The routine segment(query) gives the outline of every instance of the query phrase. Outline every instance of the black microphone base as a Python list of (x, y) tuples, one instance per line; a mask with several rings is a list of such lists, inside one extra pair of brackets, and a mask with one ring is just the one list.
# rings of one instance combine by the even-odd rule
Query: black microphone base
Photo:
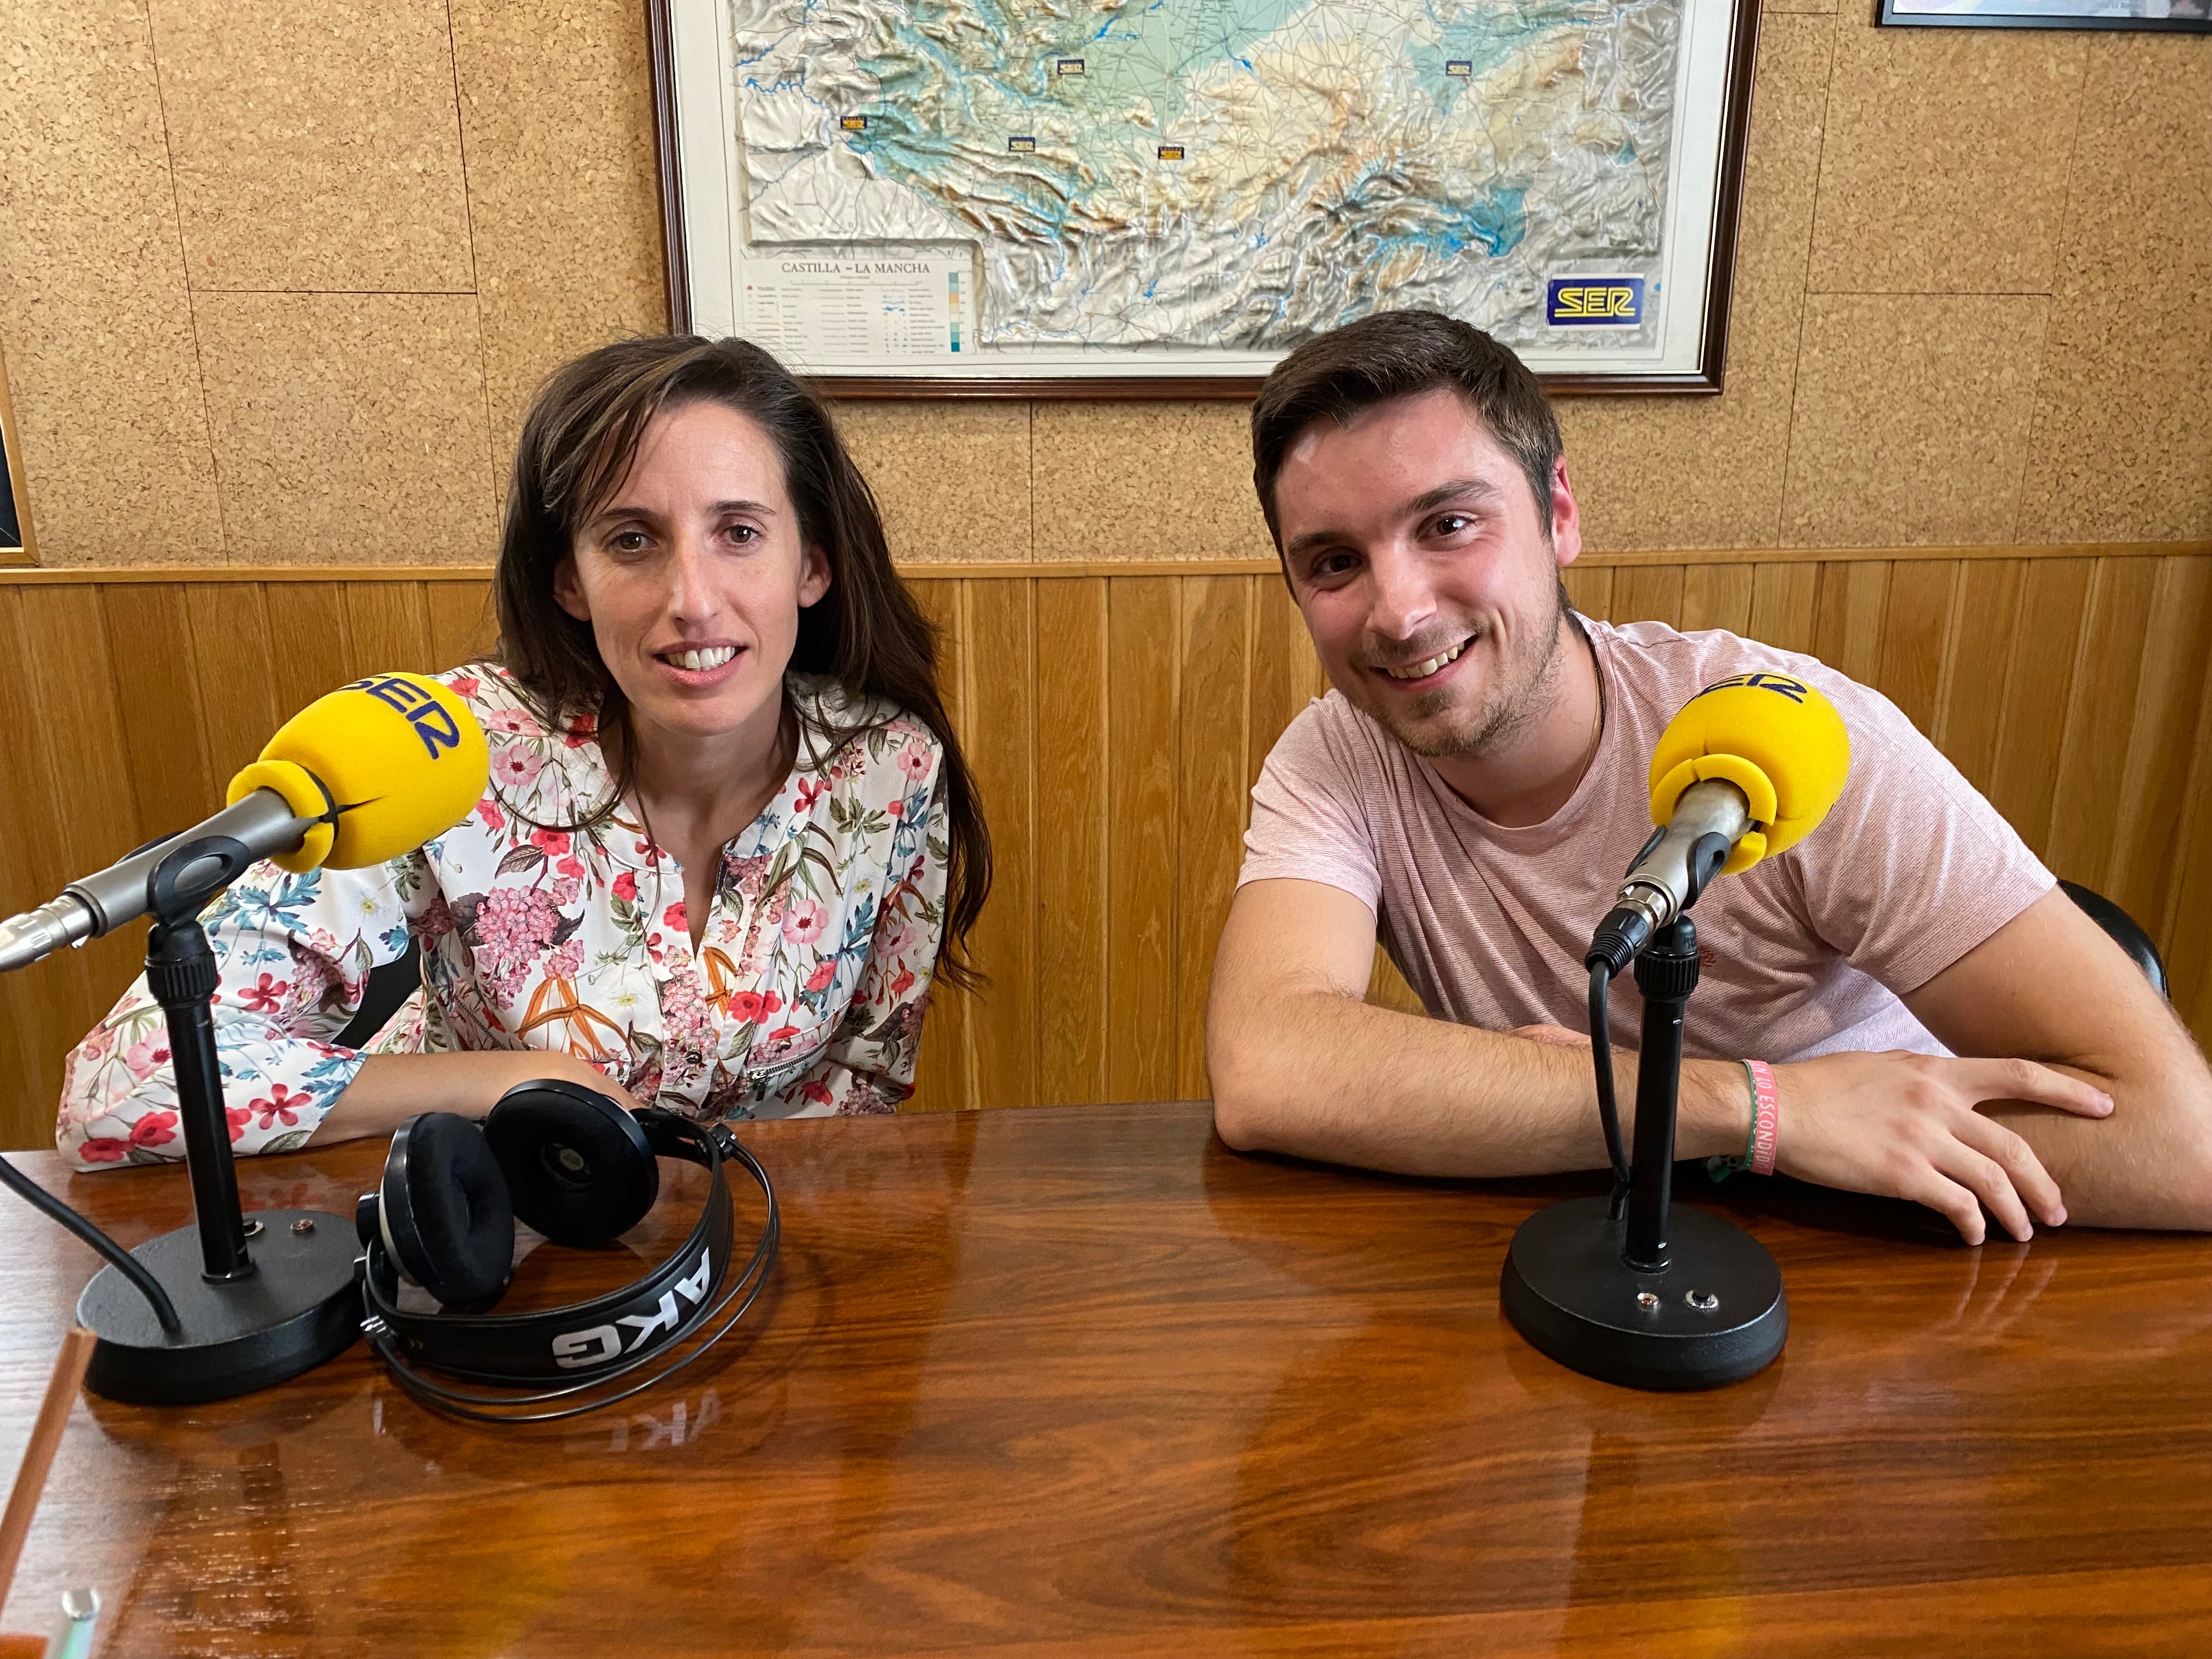
[(87, 1389), (106, 1398), (139, 1405), (189, 1405), (233, 1397), (289, 1379), (338, 1354), (360, 1337), (362, 1305), (354, 1272), (359, 1250), (351, 1219), (320, 1211), (266, 1210), (249, 1213), (247, 1249), (257, 1271), (243, 1279), (216, 1285), (204, 1279), (200, 1231), (190, 1225), (151, 1239), (131, 1251), (170, 1294), (181, 1322), (179, 1333), (166, 1334), (143, 1295), (112, 1267), (101, 1269), (80, 1296), (76, 1318), (99, 1337), (86, 1376)]
[(1753, 1376), (1778, 1357), (1787, 1336), (1787, 1307), (1779, 1268), (1764, 1245), (1727, 1221), (1682, 1206), (1668, 1215), (1668, 1267), (1655, 1273), (1636, 1272), (1622, 1259), (1626, 1223), (1611, 1220), (1606, 1198), (1564, 1201), (1537, 1212), (1516, 1231), (1503, 1270), (1500, 1302), (1507, 1316), (1532, 1345), (1562, 1364), (1607, 1382), (1652, 1390), (1692, 1390), (1723, 1386)]

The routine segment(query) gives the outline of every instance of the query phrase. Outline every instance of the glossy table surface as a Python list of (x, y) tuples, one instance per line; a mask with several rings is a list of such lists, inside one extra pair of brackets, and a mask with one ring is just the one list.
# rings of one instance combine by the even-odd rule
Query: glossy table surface
[[(1793, 1316), (1784, 1358), (1753, 1382), (1705, 1395), (1639, 1395), (1568, 1374), (1527, 1348), (1498, 1314), (1498, 1274), (1512, 1229), (1538, 1205), (1589, 1183), (1423, 1184), (1231, 1154), (1212, 1140), (1204, 1105), (1164, 1104), (753, 1126), (743, 1132), (779, 1182), (787, 1243), (751, 1334), (623, 1414), (497, 1432), (431, 1417), (382, 1376), (364, 1348), (262, 1395), (173, 1412), (79, 1403), (8, 1607), (9, 1628), (39, 1627), (66, 1584), (101, 1591), (105, 1654), (1414, 1654), (2071, 1655), (2204, 1651), (2212, 1626), (2212, 1240), (2071, 1231), (1966, 1251), (1907, 1211), (1760, 1182), (1696, 1193), (1756, 1231), (1783, 1264)], [(0, 1454), (13, 1468), (91, 1253), (0, 1194)], [(181, 1170), (65, 1176), (50, 1157), (17, 1160), (131, 1243), (187, 1218)], [(240, 1165), (247, 1206), (349, 1208), (383, 1150), (364, 1143)], [(545, 1249), (524, 1259), (513, 1301), (551, 1304), (618, 1279), (634, 1256)], [(645, 1251), (688, 1223), (698, 1186), (686, 1170), (630, 1243)]]

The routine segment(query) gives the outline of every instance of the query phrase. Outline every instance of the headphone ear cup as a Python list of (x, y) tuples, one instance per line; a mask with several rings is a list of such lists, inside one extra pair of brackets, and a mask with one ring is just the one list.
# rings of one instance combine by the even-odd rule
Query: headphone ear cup
[(379, 1196), (379, 1223), (401, 1271), (445, 1307), (481, 1306), (496, 1299), (510, 1276), (514, 1245), (514, 1210), (501, 1171), (477, 1123), (453, 1114), (431, 1113), (410, 1118), (393, 1138)]
[(629, 1111), (596, 1091), (562, 1081), (548, 1080), (519, 1085), (502, 1097), (484, 1122), (483, 1137), (502, 1170), (517, 1217), (555, 1243), (581, 1247), (605, 1243), (638, 1224), (658, 1196), (659, 1168), (643, 1128)]

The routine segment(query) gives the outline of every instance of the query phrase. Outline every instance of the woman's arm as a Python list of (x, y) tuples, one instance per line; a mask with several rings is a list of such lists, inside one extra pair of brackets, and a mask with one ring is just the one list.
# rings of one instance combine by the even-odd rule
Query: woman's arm
[(596, 1090), (633, 1112), (641, 1106), (621, 1085), (582, 1059), (564, 1052), (526, 1049), (428, 1054), (383, 1054), (365, 1055), (352, 1079), (310, 1137), (316, 1146), (367, 1135), (387, 1135), (416, 1113), (439, 1111), (480, 1119), (507, 1091), (525, 1083), (550, 1079), (567, 1080)]
[[(202, 918), (220, 975), (212, 1011), (232, 1145), (239, 1154), (289, 1150), (304, 1143), (352, 1081), (364, 1057), (331, 1042), (359, 1007), (370, 969), (400, 957), (408, 938), (408, 903), (401, 893), (425, 881), (418, 864), (406, 860), (362, 870), (292, 875), (264, 862), (250, 869)], [(58, 1148), (80, 1170), (183, 1158), (184, 1147), (165, 1017), (141, 976), (66, 1060), (57, 1135)]]

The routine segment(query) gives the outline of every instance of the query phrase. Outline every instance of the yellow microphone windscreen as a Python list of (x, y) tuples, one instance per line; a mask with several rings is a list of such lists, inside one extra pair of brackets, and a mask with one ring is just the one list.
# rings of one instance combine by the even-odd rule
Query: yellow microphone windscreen
[(301, 872), (326, 863), (336, 868), (362, 867), (398, 857), (443, 833), (469, 815), (485, 792), (489, 779), (489, 750), (481, 726), (459, 696), (425, 675), (388, 673), (370, 676), (321, 697), (288, 721), (231, 784), (228, 796), (234, 803), (255, 788), (273, 787), (303, 817), (325, 812), (324, 794), (339, 810), (335, 825), (319, 828), (296, 853), (276, 860), (284, 867)]
[(1764, 671), (1725, 678), (1688, 701), (1663, 732), (1653, 755), (1649, 777), (1654, 823), (1668, 823), (1681, 793), (1696, 781), (1723, 778), (1744, 789), (1753, 824), (1722, 870), (1737, 873), (1769, 854), (1785, 851), (1816, 827), (1838, 800), (1849, 775), (1850, 742), (1843, 720), (1829, 700), (1805, 682), (1786, 674)]

